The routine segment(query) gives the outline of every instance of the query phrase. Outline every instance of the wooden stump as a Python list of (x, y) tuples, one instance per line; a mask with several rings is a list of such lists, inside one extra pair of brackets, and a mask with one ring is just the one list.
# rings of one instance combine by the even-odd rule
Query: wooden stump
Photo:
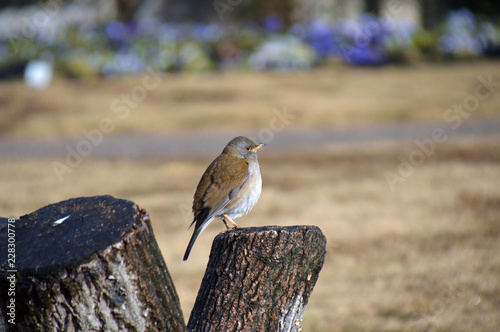
[[(186, 328), (175, 289), (155, 239), (148, 214), (132, 202), (107, 196), (70, 199), (47, 206), (17, 220), (0, 219), (0, 331), (185, 331)], [(219, 235), (215, 238), (206, 272), (188, 324), (189, 331), (298, 331), (303, 313), (324, 262), (326, 239), (316, 226), (302, 226), (284, 227), (269, 227), (236, 229)], [(11, 243), (15, 243), (15, 261), (5, 254), (9, 252)]]
[(326, 239), (319, 228), (312, 226), (303, 226), (283, 227), (272, 226), (257, 228), (243, 228), (220, 234), (215, 238), (210, 255), (209, 261), (188, 325), (188, 331), (298, 331), (303, 313), (324, 262)]
[[(72, 199), (47, 206), (15, 221), (15, 265), (10, 265), (6, 258), (7, 248), (7, 224), (4, 219), (0, 225), (0, 312), (3, 317), (0, 321), (0, 329), (10, 328), (19, 331), (186, 331), (185, 325), (177, 294), (154, 236), (149, 217), (146, 212), (132, 202), (107, 196)], [(9, 312), (7, 306), (10, 300), (7, 291), (10, 285), (10, 276), (15, 276), (16, 285), (15, 296), (15, 326), (5, 322), (5, 314)]]

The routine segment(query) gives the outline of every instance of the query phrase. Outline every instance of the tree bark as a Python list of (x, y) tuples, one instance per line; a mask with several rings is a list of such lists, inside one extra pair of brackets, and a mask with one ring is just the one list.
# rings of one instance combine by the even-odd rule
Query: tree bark
[[(177, 294), (154, 236), (148, 214), (132, 202), (107, 196), (72, 199), (47, 206), (15, 221), (15, 265), (7, 260), (7, 227), (4, 218), (0, 224), (0, 312), (3, 316), (0, 320), (0, 328), (9, 328), (16, 331), (186, 331), (185, 325)], [(11, 299), (7, 292), (10, 285), (11, 276), (15, 276), (15, 325), (6, 322), (11, 316), (5, 317), (9, 312), (7, 305)]]
[(188, 324), (188, 331), (299, 331), (303, 313), (324, 262), (326, 239), (319, 228), (312, 226), (298, 226), (286, 227), (271, 226), (258, 228), (242, 228), (219, 234), (213, 242), (208, 265), (192, 312)]

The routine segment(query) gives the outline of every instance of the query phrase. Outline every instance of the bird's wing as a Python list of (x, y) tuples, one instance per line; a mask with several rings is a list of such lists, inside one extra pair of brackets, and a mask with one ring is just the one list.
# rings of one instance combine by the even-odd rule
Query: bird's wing
[(187, 260), (193, 245), (197, 238), (214, 217), (218, 215), (231, 200), (237, 194), (248, 179), (248, 163), (244, 160), (237, 158), (225, 159), (223, 163), (218, 158), (208, 167), (199, 183), (194, 196), (193, 206), (193, 210), (195, 217), (191, 226), (196, 223), (194, 231), (185, 253), (183, 260)]
[[(208, 213), (205, 213), (204, 219), (209, 219), (219, 214), (222, 210), (239, 191), (248, 179), (248, 164), (245, 160), (238, 158), (234, 158), (225, 163), (214, 163), (207, 170), (208, 174), (204, 177), (205, 183), (200, 183), (199, 187), (196, 192), (195, 197), (199, 194), (202, 198), (199, 206), (193, 206), (196, 216), (205, 209), (209, 209)], [(201, 224), (204, 220), (199, 220)], [(198, 194), (198, 190), (202, 191)]]

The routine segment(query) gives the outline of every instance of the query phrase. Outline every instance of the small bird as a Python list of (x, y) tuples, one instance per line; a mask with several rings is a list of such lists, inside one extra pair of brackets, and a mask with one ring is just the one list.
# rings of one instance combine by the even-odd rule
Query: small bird
[(204, 173), (197, 187), (193, 200), (193, 207), (194, 219), (190, 227), (195, 223), (195, 228), (185, 253), (183, 260), (187, 260), (196, 239), (214, 218), (221, 219), (229, 231), (228, 221), (235, 229), (239, 226), (232, 220), (247, 214), (257, 202), (261, 193), (262, 181), (256, 152), (267, 144), (256, 144), (248, 138), (240, 136), (230, 141), (219, 156), (211, 163)]

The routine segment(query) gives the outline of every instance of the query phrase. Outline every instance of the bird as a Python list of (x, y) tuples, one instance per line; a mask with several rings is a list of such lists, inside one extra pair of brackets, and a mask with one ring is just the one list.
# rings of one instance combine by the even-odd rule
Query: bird
[(189, 228), (195, 225), (193, 233), (186, 250), (183, 260), (186, 261), (195, 242), (204, 229), (215, 219), (223, 220), (227, 230), (231, 230), (227, 223), (230, 223), (234, 229), (239, 227), (233, 220), (247, 214), (257, 202), (260, 196), (262, 188), (262, 182), (259, 164), (257, 158), (257, 151), (267, 145), (263, 143), (257, 144), (245, 136), (238, 136), (231, 140), (225, 147), (222, 152), (208, 167), (202, 176), (194, 194), (192, 210), (194, 215), (194, 219)]

